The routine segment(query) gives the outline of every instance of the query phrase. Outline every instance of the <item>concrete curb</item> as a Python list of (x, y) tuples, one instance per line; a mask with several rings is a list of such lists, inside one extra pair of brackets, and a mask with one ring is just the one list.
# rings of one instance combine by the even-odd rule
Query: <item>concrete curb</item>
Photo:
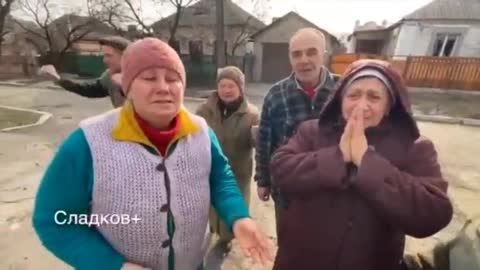
[(23, 84), (11, 82), (0, 81), (0, 86), (4, 86), (17, 87), (26, 87), (30, 85), (24, 84)]
[(432, 122), (436, 123), (451, 124), (456, 124), (460, 125), (476, 127), (480, 127), (480, 119), (460, 118), (451, 117), (447, 116), (434, 115), (414, 114), (414, 118), (419, 121)]
[(32, 127), (44, 124), (48, 119), (52, 117), (51, 113), (35, 110), (21, 108), (8, 106), (0, 105), (0, 108), (3, 108), (13, 110), (29, 112), (33, 113), (40, 114), (40, 116), (38, 120), (34, 123), (30, 124), (22, 125), (6, 128), (0, 130), (0, 132), (7, 132), (11, 131), (25, 128)]

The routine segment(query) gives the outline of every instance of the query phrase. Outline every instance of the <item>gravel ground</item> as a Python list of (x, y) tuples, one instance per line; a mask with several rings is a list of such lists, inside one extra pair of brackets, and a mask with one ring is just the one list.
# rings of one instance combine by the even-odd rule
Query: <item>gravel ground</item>
[[(31, 216), (34, 196), (42, 174), (61, 141), (77, 126), (78, 120), (109, 110), (111, 106), (108, 99), (86, 99), (64, 91), (0, 86), (0, 105), (14, 106), (50, 112), (54, 115), (44, 125), (0, 134), (0, 162), (1, 166), (0, 185), (0, 243), (0, 269), (19, 270), (35, 269), (46, 270), (69, 269), (41, 246), (31, 227)], [(466, 217), (480, 214), (480, 200), (478, 195), (480, 191), (480, 143), (480, 128), (428, 123), (419, 123), (422, 133), (433, 140), (437, 148), (444, 172), (450, 183), (449, 193), (456, 206), (456, 217), (450, 226), (434, 237), (421, 240), (410, 240), (406, 249), (412, 252), (431, 247), (436, 241), (447, 239), (454, 235)], [(208, 269), (248, 270), (271, 269), (268, 267), (254, 266), (240, 254), (238, 249), (235, 245), (233, 251), (224, 259), (214, 250), (208, 258)], [(272, 202), (262, 203), (255, 196), (252, 200), (252, 214), (262, 229), (274, 240), (275, 232), (273, 209)], [(266, 89), (265, 85), (254, 85), (249, 87), (248, 94), (252, 102), (260, 106)], [(186, 100), (186, 106), (192, 110), (198, 106), (199, 101)]]

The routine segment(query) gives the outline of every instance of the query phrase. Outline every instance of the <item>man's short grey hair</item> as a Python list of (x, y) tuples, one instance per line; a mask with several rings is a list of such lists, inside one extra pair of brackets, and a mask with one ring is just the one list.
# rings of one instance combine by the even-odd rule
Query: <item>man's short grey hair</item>
[(290, 39), (289, 43), (289, 47), (290, 47), (293, 40), (298, 36), (302, 34), (311, 34), (319, 38), (322, 45), (326, 53), (326, 40), (325, 36), (323, 32), (316, 28), (310, 27), (305, 27), (307, 28), (302, 28), (296, 31)]

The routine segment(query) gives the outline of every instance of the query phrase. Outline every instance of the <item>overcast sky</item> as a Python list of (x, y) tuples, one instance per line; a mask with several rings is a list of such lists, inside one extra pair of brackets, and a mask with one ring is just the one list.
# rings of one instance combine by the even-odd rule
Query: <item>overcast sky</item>
[[(251, 2), (258, 1), (268, 2), (268, 23), (272, 17), (279, 17), (293, 10), (324, 29), (334, 34), (343, 33), (352, 33), (356, 20), (359, 20), (363, 24), (368, 21), (374, 21), (381, 24), (384, 19), (390, 23), (394, 23), (406, 15), (432, 1), (430, 0), (233, 0), (248, 11), (255, 14), (255, 9)], [(161, 6), (153, 6), (150, 0), (138, 0), (142, 2), (143, 14), (149, 24), (157, 20), (160, 15), (165, 16), (174, 11), (168, 3)], [(64, 8), (68, 12), (79, 9), (79, 7), (83, 1), (76, 0), (76, 1), (57, 0)]]
[[(319, 26), (332, 33), (352, 32), (356, 20), (360, 20), (362, 24), (368, 21), (375, 21), (380, 24), (383, 20), (393, 23), (410, 13), (432, 1), (430, 0), (270, 0), (268, 4), (270, 7), (269, 12), (269, 17), (279, 17), (293, 10)], [(255, 12), (251, 3), (255, 0), (233, 0), (250, 12)], [(156, 13), (155, 9), (146, 9), (145, 15), (149, 17), (155, 17)], [(266, 0), (256, 0), (260, 2)], [(161, 8), (165, 10), (166, 6)]]
[(373, 21), (380, 23), (384, 20), (393, 23), (410, 13), (431, 1), (432, 0), (272, 0), (272, 12), (273, 16), (280, 16), (292, 10), (296, 10), (300, 14), (320, 27), (332, 33), (352, 32), (357, 19), (363, 24), (368, 21)]

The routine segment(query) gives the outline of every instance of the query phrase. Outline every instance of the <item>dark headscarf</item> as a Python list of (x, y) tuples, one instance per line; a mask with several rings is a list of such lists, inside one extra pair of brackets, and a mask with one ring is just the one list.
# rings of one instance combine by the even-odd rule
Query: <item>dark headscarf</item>
[(336, 89), (331, 95), (326, 103), (320, 115), (319, 122), (321, 126), (344, 130), (343, 129), (345, 122), (342, 116), (341, 107), (343, 93), (347, 87), (356, 76), (363, 73), (375, 71), (382, 75), (386, 80), (387, 87), (390, 86), (392, 98), (396, 101), (390, 109), (390, 111), (378, 127), (372, 128), (370, 130), (379, 130), (392, 129), (403, 138), (408, 138), (409, 141), (416, 140), (420, 135), (416, 122), (413, 117), (410, 100), (407, 87), (405, 83), (397, 69), (387, 62), (378, 60), (369, 60), (365, 59), (354, 62), (349, 66), (338, 83)]

